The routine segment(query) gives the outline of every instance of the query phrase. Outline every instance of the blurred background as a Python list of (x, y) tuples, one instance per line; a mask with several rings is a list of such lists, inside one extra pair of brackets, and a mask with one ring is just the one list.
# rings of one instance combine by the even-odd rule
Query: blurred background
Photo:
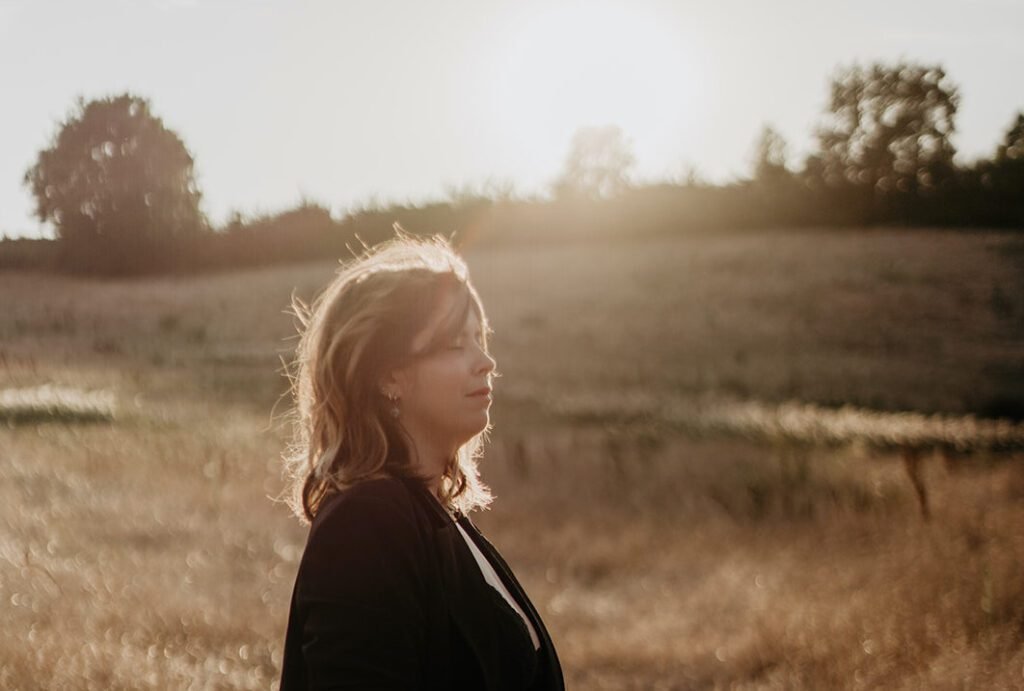
[(498, 370), (491, 441), (480, 467), (498, 499), (474, 519), (507, 557), (543, 614), (572, 689), (849, 688), (1022, 688), (1024, 680), (1024, 94), (1012, 77), (1024, 71), (1024, 6), (1010, 0), (859, 3), (658, 1), (288, 2), (281, 0), (0, 0), (0, 68), (8, 104), (0, 131), (0, 646), (0, 688), (275, 689), (288, 605), (306, 531), (279, 501), (289, 402), (286, 369), (297, 341), (290, 298), (312, 299), (353, 252), (393, 236), (396, 221), (412, 234), (450, 236), (465, 255), (492, 322)]

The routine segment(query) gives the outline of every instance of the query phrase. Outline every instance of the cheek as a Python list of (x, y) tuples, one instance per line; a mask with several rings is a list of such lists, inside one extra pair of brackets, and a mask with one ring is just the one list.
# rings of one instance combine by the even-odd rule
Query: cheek
[(425, 364), (416, 371), (411, 383), (412, 399), (416, 401), (418, 407), (427, 407), (450, 406), (453, 401), (461, 392), (461, 385), (457, 370), (451, 363), (435, 363)]

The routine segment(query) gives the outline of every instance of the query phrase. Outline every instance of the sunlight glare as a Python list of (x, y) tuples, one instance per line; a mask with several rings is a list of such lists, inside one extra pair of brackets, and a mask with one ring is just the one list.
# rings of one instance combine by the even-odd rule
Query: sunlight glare
[(508, 38), (494, 73), (492, 115), (517, 145), (554, 148), (563, 153), (573, 132), (583, 126), (617, 124), (633, 142), (639, 160), (663, 157), (667, 146), (678, 157), (681, 141), (692, 140), (704, 116), (705, 86), (695, 55), (695, 47), (682, 29), (640, 5), (569, 2), (533, 9), (509, 27)]

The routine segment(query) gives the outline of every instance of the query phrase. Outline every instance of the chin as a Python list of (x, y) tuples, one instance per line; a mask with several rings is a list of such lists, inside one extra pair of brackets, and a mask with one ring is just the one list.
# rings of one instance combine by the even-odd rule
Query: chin
[(490, 417), (489, 413), (485, 413), (483, 416), (482, 422), (480, 426), (474, 434), (474, 436), (486, 430), (490, 425)]
[(464, 439), (460, 445), (464, 444), (487, 429), (490, 423), (489, 415), (485, 415), (473, 424), (466, 426), (463, 435)]

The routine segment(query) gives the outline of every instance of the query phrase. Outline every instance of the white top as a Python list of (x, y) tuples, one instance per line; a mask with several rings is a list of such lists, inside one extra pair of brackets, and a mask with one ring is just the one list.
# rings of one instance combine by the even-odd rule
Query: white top
[(456, 522), (457, 527), (470, 549), (481, 570), (486, 582), (496, 590), (522, 618), (527, 628), (535, 649), (540, 649), (540, 643), (533, 626), (524, 612), (506, 588), (493, 567), (463, 528)]

